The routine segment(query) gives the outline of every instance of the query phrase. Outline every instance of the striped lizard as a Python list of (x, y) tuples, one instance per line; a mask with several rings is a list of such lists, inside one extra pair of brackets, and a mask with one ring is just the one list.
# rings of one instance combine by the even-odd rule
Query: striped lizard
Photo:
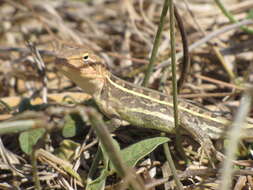
[[(103, 62), (103, 60), (94, 53), (88, 50), (76, 49), (64, 51), (58, 55), (55, 62), (57, 69), (86, 92), (92, 96), (101, 111), (109, 118), (115, 118), (126, 121), (135, 126), (154, 129), (168, 133), (175, 133), (172, 97), (168, 96), (157, 91), (135, 85), (119, 78), (112, 74)], [(210, 148), (212, 147), (212, 143), (210, 139), (215, 139), (224, 138), (224, 134), (225, 128), (232, 122), (225, 118), (214, 114), (196, 105), (185, 99), (178, 99), (179, 120), (182, 131), (190, 133), (202, 146)], [(251, 131), (253, 127), (253, 124), (245, 123), (243, 135), (244, 138), (252, 138), (253, 136)]]

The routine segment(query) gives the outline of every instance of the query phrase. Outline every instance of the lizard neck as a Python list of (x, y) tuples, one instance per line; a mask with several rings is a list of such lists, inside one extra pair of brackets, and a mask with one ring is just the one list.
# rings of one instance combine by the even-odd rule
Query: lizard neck
[(107, 70), (103, 70), (103, 72), (101, 71), (102, 69), (96, 74), (88, 75), (85, 73), (80, 72), (80, 70), (74, 69), (68, 66), (69, 67), (65, 67), (63, 66), (59, 68), (60, 72), (70, 79), (79, 87), (86, 93), (94, 97), (95, 97), (99, 96), (106, 83), (106, 76), (110, 74)]

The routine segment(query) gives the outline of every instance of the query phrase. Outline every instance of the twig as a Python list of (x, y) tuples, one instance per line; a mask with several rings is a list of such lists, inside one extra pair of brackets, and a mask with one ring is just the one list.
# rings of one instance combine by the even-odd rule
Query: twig
[(232, 84), (222, 81), (215, 79), (205, 76), (197, 74), (194, 76), (203, 80), (217, 84), (221, 86), (222, 86), (234, 89), (240, 90), (244, 90), (246, 88), (238, 86), (237, 86), (233, 84)]
[(118, 149), (114, 146), (112, 137), (111, 136), (105, 124), (102, 119), (101, 115), (100, 115), (93, 109), (87, 109), (86, 112), (82, 112), (82, 110), (80, 110), (80, 114), (81, 112), (84, 117), (87, 113), (87, 115), (92, 125), (92, 126), (96, 133), (102, 145), (109, 157), (118, 174), (123, 178), (127, 179), (131, 185), (135, 190), (138, 190), (145, 189), (144, 184), (140, 183), (140, 182), (134, 172), (130, 172), (131, 169), (127, 168), (124, 164)]
[[(238, 22), (234, 17), (225, 7), (220, 0), (213, 0), (215, 1), (217, 5), (225, 16), (229, 19), (229, 21), (233, 23), (237, 23)], [(250, 34), (253, 34), (253, 30), (243, 26), (239, 27), (244, 31)]]
[(226, 151), (226, 156), (223, 168), (222, 169), (221, 186), (219, 189), (223, 190), (227, 190), (231, 189), (232, 176), (233, 172), (233, 159), (234, 161), (236, 156), (235, 156), (240, 138), (242, 133), (241, 132), (242, 128), (244, 125), (245, 120), (250, 110), (251, 103), (252, 99), (252, 89), (249, 89), (244, 95), (241, 99), (241, 103), (239, 108), (237, 112), (235, 120), (232, 125), (228, 140), (229, 143), (227, 147), (229, 147)]
[[(212, 39), (217, 37), (222, 34), (234, 29), (239, 28), (241, 26), (246, 25), (253, 24), (253, 23), (252, 19), (245, 19), (247, 20), (243, 20), (237, 23), (226, 26), (209, 34), (203, 38), (198, 41), (194, 43), (189, 46), (189, 52), (194, 51), (192, 50), (206, 43)], [(156, 66), (156, 69), (163, 68), (169, 65), (170, 63), (170, 61), (166, 61), (166, 62), (160, 64)], [(182, 58), (183, 54), (182, 52), (181, 52), (176, 55), (177, 59)]]
[(48, 92), (47, 87), (48, 78), (47, 80), (46, 69), (45, 64), (35, 45), (29, 42), (27, 44), (30, 49), (34, 59), (35, 63), (37, 64), (38, 72), (42, 79), (42, 84), (43, 86), (42, 91), (42, 95), (43, 103), (47, 103), (47, 96)]
[(163, 9), (160, 18), (159, 26), (156, 34), (154, 43), (153, 48), (151, 54), (151, 56), (147, 71), (145, 75), (144, 81), (143, 82), (143, 86), (147, 86), (148, 84), (148, 82), (153, 70), (154, 64), (156, 57), (156, 55), (158, 51), (159, 45), (161, 38), (163, 27), (165, 22), (165, 18), (167, 14), (169, 3), (167, 0), (165, 0), (163, 5)]

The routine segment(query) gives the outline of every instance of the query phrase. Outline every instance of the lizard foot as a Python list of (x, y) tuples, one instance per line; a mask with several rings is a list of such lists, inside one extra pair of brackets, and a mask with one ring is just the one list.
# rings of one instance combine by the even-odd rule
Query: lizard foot
[(212, 167), (216, 168), (215, 167), (214, 163), (218, 160), (220, 159), (217, 156), (218, 154), (211, 140), (209, 139), (207, 140), (206, 138), (205, 142), (201, 142), (201, 146), (199, 150), (200, 156), (200, 161), (201, 163), (206, 156), (207, 158), (210, 162), (212, 166)]

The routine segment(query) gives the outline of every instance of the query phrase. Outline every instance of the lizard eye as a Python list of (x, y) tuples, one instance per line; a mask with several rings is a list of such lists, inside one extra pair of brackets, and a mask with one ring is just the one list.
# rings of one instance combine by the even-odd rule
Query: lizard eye
[(86, 61), (90, 58), (89, 57), (88, 54), (84, 54), (86, 55), (83, 55), (83, 60)]

